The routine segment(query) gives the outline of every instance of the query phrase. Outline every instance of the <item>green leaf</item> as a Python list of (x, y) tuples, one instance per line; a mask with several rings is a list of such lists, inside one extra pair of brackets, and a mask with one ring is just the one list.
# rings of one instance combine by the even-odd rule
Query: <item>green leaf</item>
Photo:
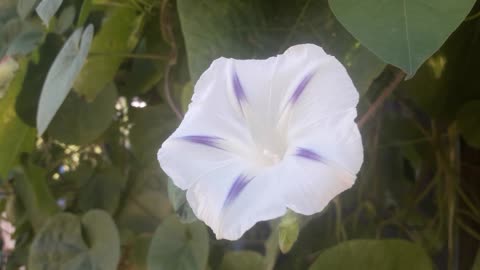
[(163, 142), (173, 131), (177, 126), (177, 121), (174, 115), (165, 104), (164, 106), (152, 106), (134, 111), (132, 117), (133, 126), (130, 132), (131, 147), (134, 154), (141, 163), (149, 163), (156, 159), (157, 152)]
[(6, 54), (9, 55), (25, 55), (33, 51), (41, 42), (44, 39), (45, 35), (43, 31), (37, 27), (32, 26), (30, 27), (26, 27), (13, 39), (8, 48)]
[(457, 119), (458, 127), (461, 133), (469, 145), (474, 146), (472, 147), (480, 148), (480, 100), (474, 100), (464, 105), (461, 109), (457, 115)]
[(172, 216), (164, 221), (157, 229), (152, 240), (148, 256), (148, 270), (203, 270), (207, 267), (207, 263), (209, 250), (208, 236), (207, 231), (203, 223), (197, 222), (188, 225), (180, 223), (176, 217)]
[(64, 0), (42, 0), (39, 4), (36, 9), (36, 11), (38, 15), (46, 26), (48, 26), (50, 20), (55, 14), (59, 9), (63, 1)]
[(440, 47), (465, 18), (473, 6), (476, 0), (387, 0), (368, 0), (359, 2), (354, 0), (329, 0), (331, 8), (338, 19), (361, 43), (386, 62), (403, 69), (409, 76), (413, 76), (421, 64), (436, 51), (440, 48)]
[(381, 270), (401, 270), (405, 269), (418, 270), (432, 270), (433, 268), (431, 260), (425, 252), (420, 246), (404, 240), (350, 240), (337, 245), (322, 252), (309, 269), (314, 270), (332, 269), (339, 270), (349, 270), (353, 269), (360, 270), (368, 270), (372, 269)]
[(292, 211), (288, 211), (282, 218), (279, 227), (279, 241), (278, 241), (280, 249), (284, 254), (289, 252), (295, 243), (298, 237), (299, 233), (299, 224), (298, 215)]
[(126, 183), (126, 178), (117, 168), (109, 167), (107, 169), (94, 173), (87, 183), (80, 191), (78, 201), (78, 208), (83, 211), (87, 211), (91, 209), (102, 209), (112, 214), (114, 214), (118, 207), (122, 191)]
[(93, 26), (89, 25), (82, 33), (82, 29), (77, 29), (66, 42), (64, 46), (59, 53), (50, 68), (43, 86), (42, 92), (40, 96), (37, 118), (37, 129), (39, 135), (43, 134), (68, 94), (78, 73), (79, 73), (87, 56), (93, 35)]
[(92, 1), (94, 0), (83, 0), (83, 2), (80, 11), (77, 21), (77, 27), (81, 27), (86, 21), (90, 13), (92, 6)]
[(38, 231), (49, 218), (59, 210), (47, 184), (47, 172), (42, 168), (32, 165), (28, 165), (22, 170), (16, 170), (14, 176), (14, 183), (15, 191), (26, 210), (27, 215), (35, 231)]
[(18, 158), (20, 153), (29, 151), (34, 148), (35, 136), (35, 131), (23, 123), (17, 115), (15, 111), (15, 101), (20, 91), (25, 75), (27, 67), (27, 60), (22, 60), (19, 65), (19, 68), (13, 80), (10, 84), (4, 97), (0, 99), (0, 149), (2, 149), (0, 152), (0, 178), (6, 177), (11, 168), (19, 162)]
[(169, 177), (168, 182), (168, 196), (174, 210), (177, 216), (182, 223), (191, 223), (197, 220), (195, 215), (186, 198), (186, 191), (183, 190), (177, 187)]
[(160, 168), (157, 160), (153, 160), (147, 164), (135, 164), (132, 170), (131, 175), (132, 184), (128, 190), (128, 197), (125, 201), (125, 204), (117, 216), (117, 221), (121, 229), (128, 230), (137, 233), (153, 233), (157, 227), (159, 222), (165, 218), (171, 215), (172, 211), (164, 186), (166, 182), (167, 177)]
[[(250, 5), (251, 1), (221, 1), (209, 0), (205, 1), (187, 0), (178, 0), (177, 4), (182, 30), (184, 36), (187, 52), (190, 74), (192, 81), (196, 81), (199, 77), (208, 67), (213, 60), (221, 56), (242, 58), (250, 56), (253, 52), (252, 47), (246, 43), (247, 37), (247, 31), (250, 26), (254, 24), (250, 19), (255, 17), (255, 9)], [(242, 30), (239, 31), (238, 26), (242, 26)], [(224, 19), (229, 17), (229, 21)]]
[(225, 255), (222, 262), (220, 266), (220, 270), (265, 270), (265, 262), (263, 256), (256, 252), (250, 251), (237, 251), (235, 252), (230, 252)]
[(289, 46), (302, 43), (313, 43), (322, 46), (328, 53), (333, 55), (343, 63), (361, 94), (365, 93), (373, 80), (378, 76), (385, 66), (381, 61), (354, 39), (350, 35), (335, 18), (328, 8), (327, 1), (312, 1), (308, 0), (290, 1), (258, 1), (248, 0), (222, 1), (208, 0), (204, 1), (186, 0), (179, 0), (177, 4), (182, 30), (184, 36), (191, 78), (194, 83), (201, 73), (205, 71), (213, 60), (219, 57), (244, 58), (265, 58), (282, 53)]
[(48, 34), (46, 37), (44, 43), (32, 54), (39, 57), (31, 57), (21, 91), (18, 96), (15, 103), (15, 108), (18, 115), (25, 123), (34, 128), (36, 124), (36, 115), (38, 110), (39, 100), (44, 82), (48, 72), (56, 56), (62, 47), (64, 42), (61, 36), (54, 34)]
[(143, 15), (137, 15), (136, 10), (129, 7), (117, 7), (109, 10), (102, 24), (99, 32), (93, 40), (91, 48), (91, 53), (85, 65), (82, 69), (75, 83), (74, 90), (89, 101), (93, 100), (99, 92), (107, 86), (113, 79), (120, 65), (126, 56), (136, 45), (138, 41), (137, 35), (143, 25)]
[(52, 217), (45, 225), (35, 237), (30, 249), (28, 268), (33, 270), (54, 269), (85, 270), (113, 270), (117, 267), (120, 257), (120, 243), (117, 230), (113, 221), (109, 215), (103, 211), (99, 210), (92, 210), (84, 215), (81, 219), (77, 216), (67, 213), (60, 213)]
[(17, 12), (18, 14), (22, 20), (29, 16), (34, 7), (37, 2), (37, 0), (18, 0), (17, 5)]
[(76, 14), (75, 6), (71, 5), (62, 10), (62, 11), (56, 23), (55, 28), (55, 32), (61, 34), (62, 34), (70, 28), (73, 24)]
[(71, 91), (54, 117), (48, 129), (48, 134), (54, 138), (69, 144), (82, 145), (87, 144), (92, 142), (106, 131), (113, 119), (115, 111), (115, 105), (117, 97), (115, 86), (110, 83), (92, 102), (88, 102), (73, 91)]

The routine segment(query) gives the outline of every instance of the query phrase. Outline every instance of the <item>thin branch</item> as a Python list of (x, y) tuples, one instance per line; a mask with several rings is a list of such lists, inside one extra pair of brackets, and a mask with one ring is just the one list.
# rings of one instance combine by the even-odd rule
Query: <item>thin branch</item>
[(374, 102), (369, 108), (367, 112), (361, 117), (357, 123), (360, 129), (377, 113), (377, 112), (383, 105), (386, 100), (393, 92), (404, 79), (406, 75), (404, 72), (399, 70), (396, 73), (393, 80), (384, 88), (381, 94)]
[(176, 104), (172, 97), (170, 88), (170, 84), (169, 80), (172, 67), (176, 65), (177, 61), (177, 47), (174, 36), (172, 28), (170, 15), (167, 13), (169, 0), (163, 0), (161, 8), (160, 25), (163, 38), (171, 47), (169, 59), (166, 64), (164, 75), (164, 94), (167, 102), (169, 106), (175, 114), (180, 121), (183, 117), (183, 115), (179, 108)]

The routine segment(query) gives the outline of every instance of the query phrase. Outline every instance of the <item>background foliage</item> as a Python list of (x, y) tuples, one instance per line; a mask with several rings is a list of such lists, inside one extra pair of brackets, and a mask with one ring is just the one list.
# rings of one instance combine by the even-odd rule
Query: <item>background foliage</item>
[[(374, 269), (480, 269), (480, 184), (480, 93), (478, 77), (480, 58), (480, 5), (473, 0), (294, 0), (1, 0), (0, 10), (0, 204), (3, 239), (14, 238), (15, 246), (3, 242), (2, 267), (13, 270), (25, 265), (28, 269), (167, 270)], [(175, 187), (158, 166), (155, 153), (164, 139), (175, 129), (187, 107), (195, 81), (214, 59), (221, 56), (239, 58), (263, 58), (281, 53), (291, 45), (308, 42), (318, 44), (344, 64), (361, 94), (358, 122), (364, 139), (365, 162), (355, 186), (335, 199), (322, 213), (309, 217), (289, 213), (279, 220), (259, 223), (237, 242), (216, 241), (208, 228), (195, 218), (182, 191)], [(8, 221), (16, 228), (14, 234), (3, 227)]]

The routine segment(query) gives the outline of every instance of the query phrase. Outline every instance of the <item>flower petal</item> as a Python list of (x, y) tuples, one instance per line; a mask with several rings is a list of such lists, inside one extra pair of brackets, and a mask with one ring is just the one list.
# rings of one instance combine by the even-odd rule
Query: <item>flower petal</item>
[[(285, 196), (286, 206), (295, 212), (306, 215), (311, 215), (321, 211), (327, 206), (330, 201), (342, 192), (352, 186), (355, 176), (341, 169), (324, 162), (322, 159), (310, 158), (307, 156), (292, 155), (287, 157), (284, 161), (285, 168), (281, 183), (287, 191)], [(321, 154), (314, 154), (319, 156)], [(312, 150), (310, 153), (314, 153)]]
[[(363, 162), (363, 148), (361, 136), (357, 125), (354, 121), (357, 111), (353, 108), (345, 112), (318, 120), (315, 124), (312, 124), (307, 128), (289, 131), (288, 139), (291, 143), (291, 148), (304, 148), (319, 154), (322, 159), (327, 161), (331, 165), (335, 164), (339, 168), (352, 175), (356, 175), (360, 169)], [(289, 151), (295, 151), (292, 149)]]
[(196, 216), (210, 227), (216, 235), (217, 239), (222, 239), (235, 240), (239, 238), (249, 229), (259, 221), (269, 220), (282, 216), (286, 211), (283, 186), (278, 185), (278, 176), (282, 167), (275, 166), (261, 172), (255, 176), (250, 175), (246, 170), (232, 164), (232, 165), (217, 170), (208, 176), (197, 182), (187, 191), (187, 199)]
[(281, 102), (282, 106), (284, 120), (288, 120), (288, 129), (299, 129), (306, 128), (323, 118), (347, 111), (352, 108), (355, 108), (358, 102), (359, 96), (346, 70), (343, 66), (336, 58), (325, 53), (322, 48), (312, 44), (306, 44), (290, 47), (280, 58), (279, 67), (274, 80), (280, 85), (286, 86), (286, 92)]

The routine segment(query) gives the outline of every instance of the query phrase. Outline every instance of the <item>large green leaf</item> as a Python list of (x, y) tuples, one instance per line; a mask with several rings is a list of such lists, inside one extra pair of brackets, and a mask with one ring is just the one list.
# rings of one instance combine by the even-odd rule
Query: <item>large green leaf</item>
[(332, 269), (339, 270), (349, 270), (353, 269), (360, 270), (368, 270), (372, 269), (381, 270), (402, 270), (406, 269), (417, 270), (432, 270), (433, 268), (431, 260), (422, 248), (415, 244), (402, 240), (353, 240), (344, 242), (322, 252), (320, 255), (309, 269), (314, 270)]
[(117, 168), (109, 167), (108, 169), (102, 170), (95, 173), (82, 188), (80, 191), (78, 201), (78, 207), (83, 211), (87, 211), (91, 209), (102, 209), (112, 214), (114, 214), (118, 206), (120, 199), (122, 190), (125, 185), (126, 179)]
[(125, 54), (128, 54), (136, 45), (138, 41), (138, 33), (143, 25), (143, 15), (137, 15), (135, 9), (128, 7), (117, 7), (109, 10), (102, 24), (99, 32), (92, 41), (91, 52), (75, 83), (74, 90), (89, 101), (93, 100), (99, 92), (107, 86), (113, 79), (120, 65), (125, 58)]
[(35, 131), (23, 123), (17, 115), (15, 111), (15, 101), (20, 91), (25, 75), (27, 67), (27, 61), (21, 61), (20, 66), (13, 80), (10, 84), (4, 97), (0, 99), (0, 178), (6, 177), (7, 174), (14, 165), (18, 163), (18, 158), (20, 153), (25, 151), (30, 151), (34, 145)]
[(133, 125), (130, 135), (132, 150), (138, 160), (145, 163), (149, 163), (154, 160), (156, 160), (156, 155), (158, 150), (163, 142), (177, 126), (177, 122), (175, 116), (166, 105), (162, 106), (152, 106), (133, 111), (132, 121)]
[(452, 32), (457, 28), (467, 15), (475, 2), (475, 0), (367, 0), (363, 1), (349, 0), (329, 0), (332, 10), (341, 23), (364, 45), (386, 62), (398, 66), (411, 76), (415, 73), (421, 64), (436, 51), (438, 50)]
[(361, 93), (365, 93), (372, 81), (377, 77), (384, 67), (384, 63), (363, 47), (349, 34), (335, 18), (328, 8), (327, 0), (311, 1), (307, 0), (291, 1), (260, 1), (246, 0), (222, 1), (208, 0), (204, 1), (186, 0), (178, 0), (178, 9), (183, 34), (185, 39), (190, 73), (192, 81), (196, 81), (202, 72), (206, 70), (212, 61), (220, 56), (236, 58), (265, 58), (281, 53), (289, 46), (301, 43), (314, 43), (324, 48), (326, 52), (333, 55), (345, 65), (355, 84)]
[(265, 267), (265, 262), (263, 256), (256, 252), (250, 251), (238, 251), (236, 252), (230, 252), (225, 255), (222, 262), (220, 266), (220, 270), (264, 270), (266, 266)]
[(92, 210), (84, 215), (81, 219), (75, 215), (67, 213), (60, 213), (52, 217), (35, 237), (30, 249), (28, 269), (37, 270), (42, 270), (46, 269), (59, 270), (67, 269), (72, 270), (116, 270), (120, 256), (120, 243), (117, 230), (115, 224), (109, 215), (103, 211), (99, 210)]
[(121, 210), (117, 216), (117, 223), (122, 230), (126, 230), (137, 233), (153, 233), (158, 225), (159, 221), (171, 215), (172, 211), (165, 189), (165, 185), (167, 177), (161, 170), (157, 160), (152, 160), (147, 164), (135, 164), (130, 175), (132, 183), (129, 187), (128, 191), (128, 195)]
[(206, 228), (203, 223), (197, 222), (187, 225), (180, 223), (176, 217), (172, 216), (164, 221), (157, 229), (152, 240), (148, 256), (148, 270), (204, 270), (207, 265), (209, 250), (208, 236)]
[(115, 86), (110, 84), (96, 97), (94, 101), (88, 102), (72, 90), (69, 94), (53, 119), (48, 129), (48, 134), (54, 138), (66, 143), (80, 145), (86, 144), (90, 143), (99, 137), (109, 126), (113, 119), (115, 111), (115, 105), (117, 97)]
[(80, 71), (87, 56), (93, 36), (93, 26), (89, 25), (82, 33), (82, 29), (77, 29), (66, 42), (64, 46), (60, 51), (49, 70), (40, 96), (38, 111), (36, 119), (38, 134), (42, 135), (47, 128), (56, 113), (67, 96), (72, 86), (75, 79)]
[(202, 72), (207, 69), (211, 61), (221, 56), (243, 58), (252, 56), (254, 51), (251, 45), (247, 43), (248, 30), (252, 28), (255, 22), (252, 18), (256, 18), (254, 6), (250, 0), (244, 1), (235, 0), (231, 1), (221, 1), (209, 0), (205, 1), (187, 0), (178, 0), (177, 5), (182, 29), (186, 45), (190, 74), (193, 81), (197, 80)]

